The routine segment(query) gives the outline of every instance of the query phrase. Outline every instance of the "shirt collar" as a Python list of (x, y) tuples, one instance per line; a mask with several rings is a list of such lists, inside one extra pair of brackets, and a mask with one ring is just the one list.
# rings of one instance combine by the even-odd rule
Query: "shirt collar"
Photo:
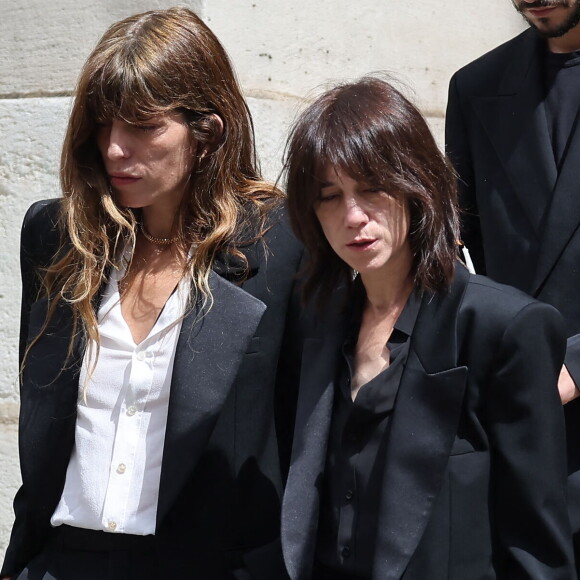
[[(411, 336), (415, 325), (421, 303), (423, 292), (418, 289), (413, 289), (404, 307), (396, 321), (393, 328), (393, 332), (389, 341), (398, 336), (403, 340)], [(359, 276), (354, 282), (353, 293), (353, 303), (350, 311), (349, 324), (349, 337), (356, 341), (362, 317), (362, 311), (364, 307), (366, 296), (365, 290)]]
[(411, 336), (413, 331), (418, 314), (421, 302), (422, 292), (416, 289), (414, 289), (411, 293), (401, 313), (395, 323), (394, 329), (405, 334), (407, 336)]

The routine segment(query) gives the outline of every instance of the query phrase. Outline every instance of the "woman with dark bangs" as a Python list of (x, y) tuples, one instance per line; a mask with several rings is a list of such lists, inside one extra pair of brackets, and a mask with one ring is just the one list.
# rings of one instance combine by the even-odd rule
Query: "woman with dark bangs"
[(279, 210), (281, 193), (261, 179), (255, 156), (251, 117), (226, 53), (212, 32), (190, 10), (178, 8), (139, 14), (112, 25), (87, 60), (80, 76), (62, 154), (62, 199), (38, 202), (27, 211), (22, 232), (22, 282), (20, 455), (23, 482), (14, 503), (16, 517), (1, 576), (5, 578), (75, 580), (194, 578), (212, 580), (285, 578), (279, 536), (280, 495), (286, 458), (278, 453), (290, 448), (290, 420), (274, 414), (282, 409), (291, 417), (293, 376), (300, 366), (293, 356), (295, 313), (290, 311), (294, 277), (302, 252)]
[(418, 110), (388, 83), (375, 77), (336, 87), (319, 97), (299, 118), (290, 137), (286, 160), (288, 205), (293, 229), (310, 254), (304, 296), (318, 305), (317, 335), (305, 343), (291, 466), (283, 503), (282, 546), (291, 580), (387, 579), (392, 580), (575, 579), (565, 488), (564, 426), (556, 385), (565, 347), (562, 321), (555, 310), (515, 290), (471, 274), (457, 260), (458, 223), (455, 178)]

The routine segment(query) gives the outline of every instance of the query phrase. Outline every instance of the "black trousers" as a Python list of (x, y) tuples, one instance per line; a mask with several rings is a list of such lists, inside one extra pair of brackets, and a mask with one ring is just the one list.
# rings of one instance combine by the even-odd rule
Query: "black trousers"
[(36, 556), (15, 580), (161, 580), (160, 569), (154, 536), (136, 536), (81, 529), (68, 526), (61, 526), (55, 538), (38, 556)]

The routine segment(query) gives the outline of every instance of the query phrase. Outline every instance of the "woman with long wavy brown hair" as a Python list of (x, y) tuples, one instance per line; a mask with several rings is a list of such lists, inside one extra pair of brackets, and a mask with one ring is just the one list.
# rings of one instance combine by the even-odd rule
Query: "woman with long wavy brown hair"
[(294, 274), (302, 253), (279, 209), (280, 192), (261, 179), (256, 160), (251, 117), (225, 51), (211, 31), (192, 11), (178, 8), (135, 15), (111, 26), (88, 58), (79, 79), (61, 158), (62, 199), (38, 202), (26, 213), (22, 233), (22, 280), (20, 452), (23, 484), (15, 500), (15, 522), (1, 577), (60, 580), (194, 578), (283, 578), (278, 536), (280, 491), (290, 422), (291, 412), (275, 414), (292, 401), (293, 359), (291, 327), (297, 316), (289, 312)]

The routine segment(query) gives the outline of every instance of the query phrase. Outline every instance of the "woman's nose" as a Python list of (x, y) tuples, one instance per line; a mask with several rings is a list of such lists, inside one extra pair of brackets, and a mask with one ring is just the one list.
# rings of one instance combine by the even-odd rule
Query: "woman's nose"
[(130, 150), (126, 132), (122, 126), (117, 121), (113, 121), (111, 125), (107, 129), (103, 136), (106, 156), (111, 160), (117, 160), (127, 158), (130, 156)]
[(346, 200), (345, 217), (345, 226), (353, 228), (359, 227), (364, 224), (368, 222), (368, 216), (366, 212), (356, 200)]

